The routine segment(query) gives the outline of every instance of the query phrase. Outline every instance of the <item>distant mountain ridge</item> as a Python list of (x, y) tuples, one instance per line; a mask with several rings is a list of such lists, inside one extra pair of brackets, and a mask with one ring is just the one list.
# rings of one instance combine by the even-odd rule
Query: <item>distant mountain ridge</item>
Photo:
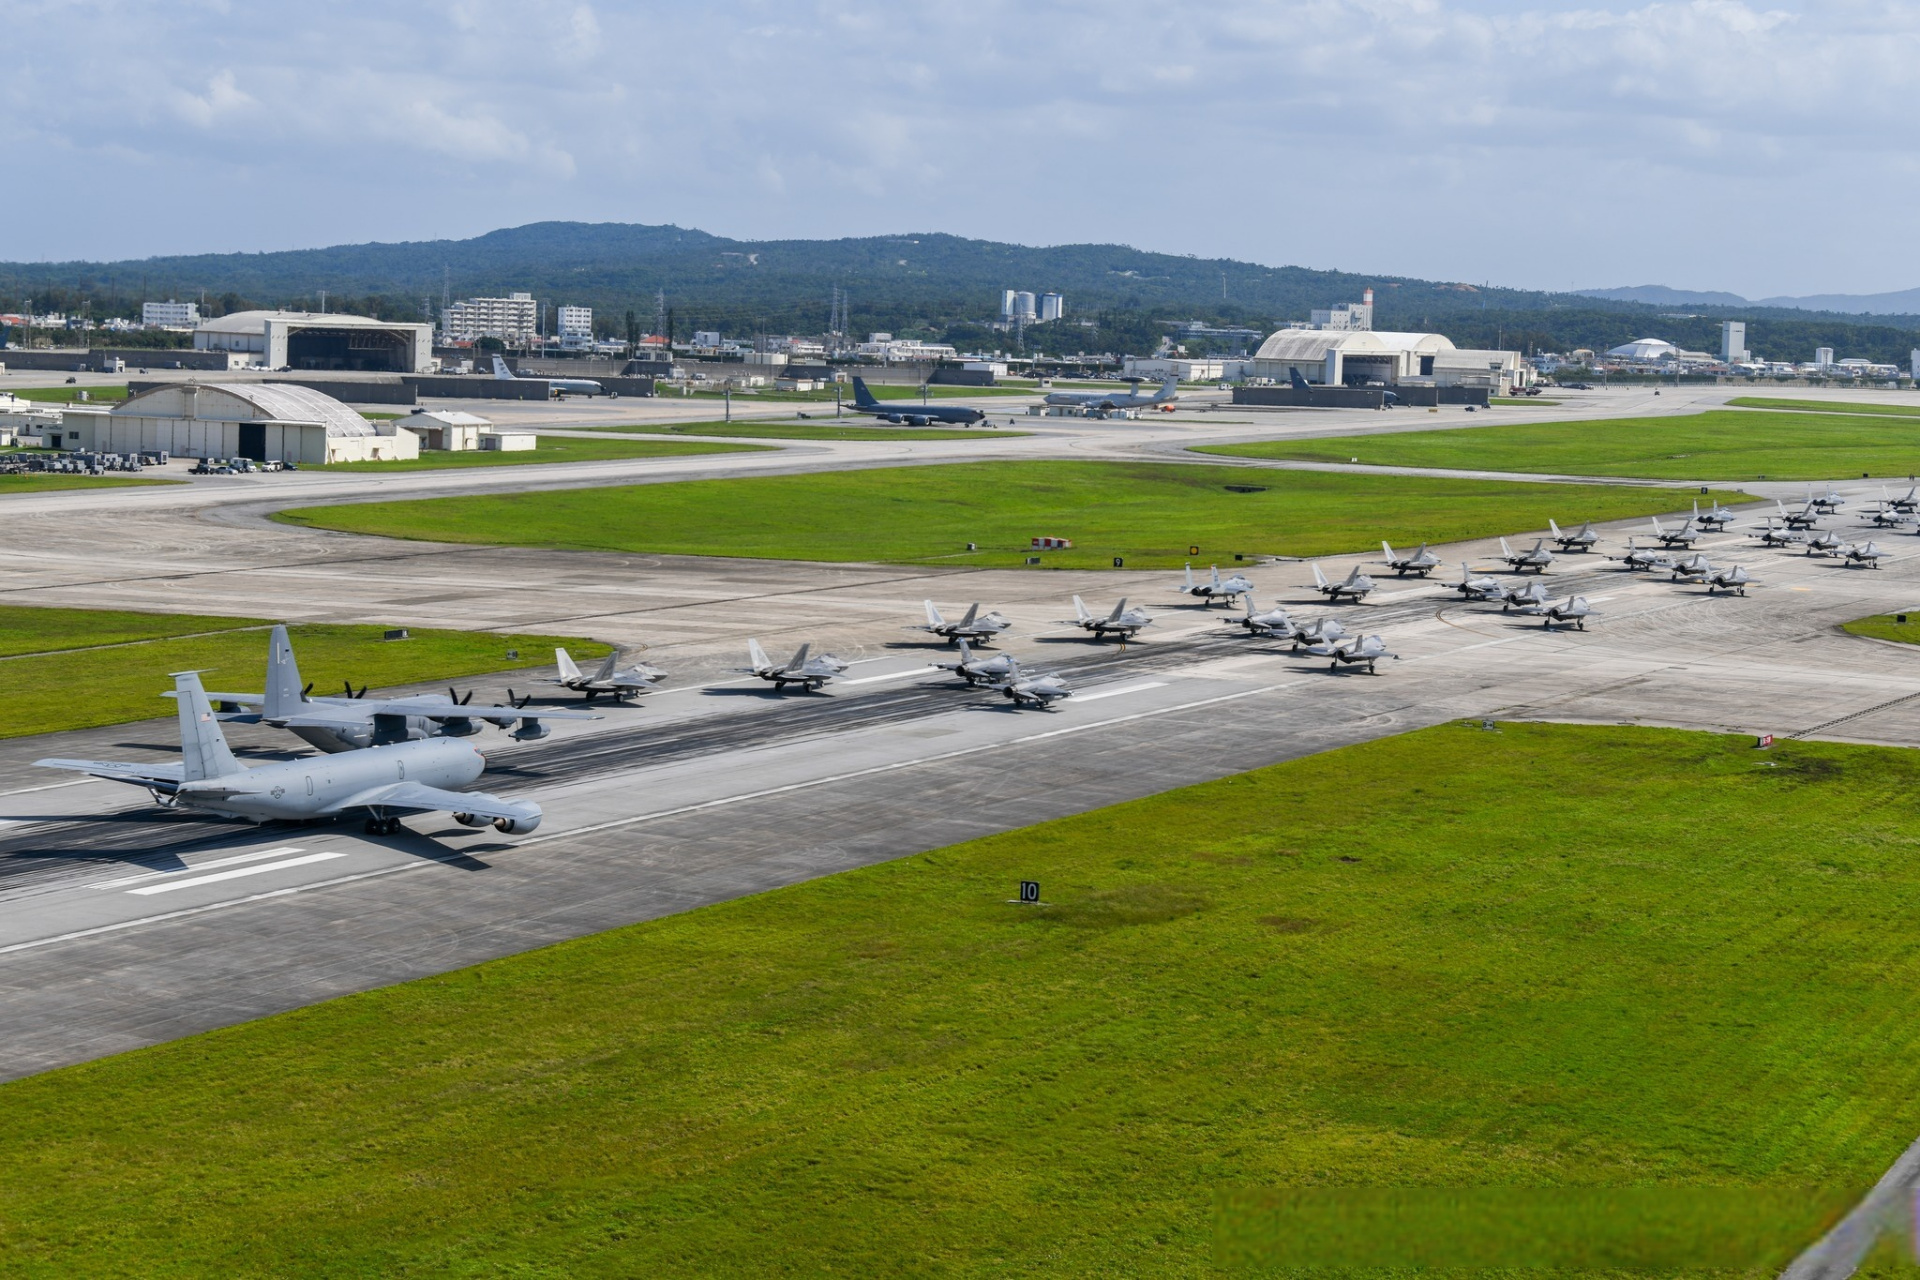
[(1872, 294), (1825, 294), (1749, 299), (1734, 293), (1678, 290), (1662, 285), (1643, 285), (1630, 287), (1576, 290), (1578, 296), (1621, 302), (1632, 302), (1658, 306), (1756, 307), (1779, 308), (1852, 315), (1920, 315), (1920, 288)]

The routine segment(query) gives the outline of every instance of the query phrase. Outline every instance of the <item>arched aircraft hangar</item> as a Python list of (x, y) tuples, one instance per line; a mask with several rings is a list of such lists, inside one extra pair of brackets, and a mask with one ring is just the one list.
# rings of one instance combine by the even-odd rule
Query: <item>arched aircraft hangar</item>
[(194, 332), (194, 348), (249, 354), (253, 362), (273, 370), (423, 373), (431, 370), (433, 328), (430, 324), (389, 322), (356, 315), (258, 310), (239, 312), (203, 322)]

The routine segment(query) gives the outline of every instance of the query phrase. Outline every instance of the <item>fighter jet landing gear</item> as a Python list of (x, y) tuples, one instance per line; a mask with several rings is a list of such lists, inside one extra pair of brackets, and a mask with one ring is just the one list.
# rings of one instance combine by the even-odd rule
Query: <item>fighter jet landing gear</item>
[(366, 834), (374, 836), (393, 836), (401, 834), (405, 830), (399, 817), (376, 817), (367, 818), (365, 825)]

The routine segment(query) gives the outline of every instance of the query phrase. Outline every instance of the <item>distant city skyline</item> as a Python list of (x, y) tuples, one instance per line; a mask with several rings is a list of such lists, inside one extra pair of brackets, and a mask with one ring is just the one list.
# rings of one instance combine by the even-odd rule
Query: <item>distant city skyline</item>
[(1560, 291), (1645, 283), (1745, 295), (1870, 294), (1920, 287), (1904, 254), (1906, 210), (1920, 194), (1920, 159), (1902, 127), (1920, 38), (1920, 4), (1597, 3), (1577, 10), (1519, 0), (1319, 0), (1222, 8), (1187, 3), (981, 4), (960, 9), (751, 0), (721, 9), (542, 3), (284, 6), (30, 0), (8, 7), (12, 71), (0, 83), (9, 121), (0, 156), (25, 188), (0, 236), (0, 260), (96, 259), (453, 238), (538, 220), (671, 222), (745, 239), (828, 238), (929, 230), (1030, 245), (1114, 241), (1154, 251)]

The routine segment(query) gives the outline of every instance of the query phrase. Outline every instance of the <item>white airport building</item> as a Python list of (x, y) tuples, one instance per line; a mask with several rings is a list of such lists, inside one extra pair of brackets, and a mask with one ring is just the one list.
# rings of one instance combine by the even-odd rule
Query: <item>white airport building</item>
[(142, 304), (142, 325), (148, 327), (163, 327), (188, 328), (200, 324), (199, 304), (192, 302), (170, 301), (164, 302), (147, 302)]
[(110, 410), (66, 409), (59, 430), (46, 432), (50, 447), (118, 453), (159, 452), (194, 458), (239, 458), (308, 464), (417, 458), (421, 437), (394, 421), (371, 422), (343, 403), (315, 390), (287, 383), (186, 383), (165, 384), (139, 393)]
[(258, 310), (240, 312), (204, 321), (194, 331), (195, 350), (227, 352), (240, 358), (235, 363), (273, 369), (422, 373), (432, 370), (432, 325), (423, 323), (391, 322), (356, 315)]
[(1310, 384), (1330, 386), (1354, 385), (1413, 386), (1484, 388), (1495, 396), (1508, 388), (1528, 385), (1533, 372), (1518, 352), (1456, 348), (1448, 338), (1438, 334), (1331, 328), (1323, 329), (1282, 329), (1269, 336), (1247, 364), (1248, 375), (1286, 384), (1296, 372)]
[[(538, 305), (529, 293), (516, 292), (507, 297), (487, 297), (471, 298), (452, 303), (442, 310), (441, 331), (449, 340), (468, 341), (483, 337), (490, 337), (512, 345), (525, 344), (538, 336)], [(591, 316), (588, 312), (588, 328), (590, 333)]]

